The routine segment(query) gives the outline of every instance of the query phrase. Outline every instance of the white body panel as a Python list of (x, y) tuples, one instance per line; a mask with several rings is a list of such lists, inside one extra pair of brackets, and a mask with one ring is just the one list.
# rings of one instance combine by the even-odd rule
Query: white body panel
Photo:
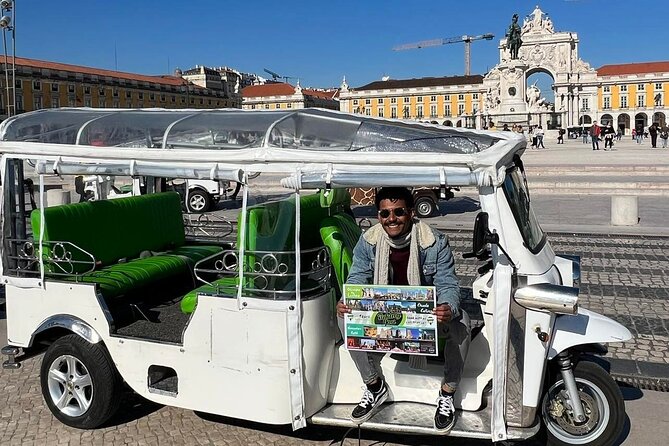
[(555, 322), (551, 345), (549, 351), (548, 358), (552, 359), (559, 353), (570, 347), (578, 345), (594, 343), (622, 342), (632, 338), (632, 334), (626, 327), (611, 319), (599, 314), (580, 307), (577, 315), (561, 315), (557, 317)]
[[(35, 329), (52, 316), (66, 313), (89, 324), (102, 338), (121, 376), (136, 393), (157, 403), (270, 424), (290, 424), (292, 420), (290, 397), (286, 315), (294, 301), (253, 301), (264, 309), (250, 308), (238, 309), (237, 300), (200, 295), (197, 307), (185, 332), (183, 346), (110, 336), (108, 324), (91, 284), (47, 282), (46, 289), (7, 287), (8, 339), (11, 345), (27, 347)], [(330, 298), (329, 294), (303, 302), (303, 331), (310, 334), (304, 338), (303, 359), (303, 374), (305, 393), (305, 416), (310, 416), (325, 405), (334, 349), (332, 326), (322, 322), (332, 318)], [(173, 368), (179, 377), (178, 394), (174, 396), (150, 392), (147, 383), (148, 369), (152, 364)], [(254, 402), (262, 398), (262, 406)]]

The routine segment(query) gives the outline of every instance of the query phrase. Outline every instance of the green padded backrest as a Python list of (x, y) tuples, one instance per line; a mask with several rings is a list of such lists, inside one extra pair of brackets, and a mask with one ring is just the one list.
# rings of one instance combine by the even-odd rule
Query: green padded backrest
[[(295, 200), (293, 195), (286, 199), (253, 206), (248, 208), (247, 237), (246, 249), (264, 251), (288, 251), (294, 249), (295, 211)], [(317, 228), (320, 221), (328, 215), (328, 208), (321, 208), (321, 201), (319, 193), (300, 196), (301, 226), (301, 232), (300, 237), (302, 249), (316, 248), (321, 242)], [(238, 246), (241, 245), (241, 231), (238, 231)], [(237, 219), (241, 222), (241, 213)]]
[[(163, 251), (181, 246), (185, 243), (180, 196), (173, 192), (64, 205), (46, 208), (44, 212), (45, 224), (44, 241), (67, 241), (92, 254), (102, 266), (113, 264), (124, 258), (130, 259), (138, 257), (142, 251)], [(31, 215), (31, 222), (35, 241), (40, 240), (40, 210), (34, 210)], [(84, 264), (75, 267), (73, 272), (81, 272), (90, 268)], [(86, 260), (89, 258), (77, 254), (73, 251), (76, 260)]]
[(319, 193), (320, 197), (320, 203), (321, 207), (329, 209), (329, 215), (333, 215), (344, 212), (352, 215), (350, 206), (351, 202), (351, 196), (348, 190), (344, 188), (337, 188), (327, 191), (322, 189)]
[(347, 214), (340, 213), (326, 218), (320, 223), (320, 234), (323, 243), (329, 250), (333, 267), (339, 288), (340, 294), (348, 275), (353, 259), (353, 250), (361, 234), (361, 230), (353, 217)]

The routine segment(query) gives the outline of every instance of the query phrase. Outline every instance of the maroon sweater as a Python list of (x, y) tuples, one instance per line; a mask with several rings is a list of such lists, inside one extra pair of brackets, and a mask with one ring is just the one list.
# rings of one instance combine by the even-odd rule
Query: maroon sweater
[(390, 248), (389, 262), (392, 269), (392, 277), (389, 278), (389, 283), (393, 285), (409, 285), (407, 275), (408, 264), (410, 253), (410, 246), (404, 247), (406, 248), (396, 249)]

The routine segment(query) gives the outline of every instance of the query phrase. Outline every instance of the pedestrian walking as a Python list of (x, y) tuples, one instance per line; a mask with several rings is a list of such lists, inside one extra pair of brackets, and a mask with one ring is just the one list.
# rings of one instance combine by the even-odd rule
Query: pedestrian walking
[(617, 141), (621, 141), (622, 140), (623, 132), (623, 128), (621, 127), (619, 127), (616, 135), (616, 139)]
[(659, 134), (662, 144), (662, 148), (667, 148), (667, 145), (669, 137), (669, 129), (666, 125), (662, 127), (662, 129)]
[(585, 129), (584, 127), (581, 128), (581, 132), (582, 140), (583, 144), (587, 144), (588, 142), (588, 133)]
[(559, 127), (558, 129), (558, 133), (557, 144), (564, 144), (564, 135), (566, 132), (564, 128)]
[(593, 121), (589, 131), (589, 134), (592, 140), (592, 144), (593, 150), (600, 150), (599, 145), (599, 140), (601, 133), (601, 128), (597, 125), (597, 121)]
[(613, 143), (615, 134), (615, 130), (614, 130), (612, 125), (610, 121), (603, 131), (605, 144), (604, 145), (604, 150), (607, 150), (607, 147), (613, 150)]
[(635, 134), (637, 144), (641, 144), (643, 139), (643, 125), (638, 125), (640, 126), (637, 126)]
[(541, 125), (539, 125), (536, 129), (535, 133), (536, 135), (536, 145), (537, 149), (541, 148), (545, 149), (544, 142), (543, 144), (544, 135), (544, 131)]
[(658, 123), (654, 123), (648, 128), (648, 132), (650, 136), (651, 140), (651, 148), (656, 148), (657, 143), (658, 129)]

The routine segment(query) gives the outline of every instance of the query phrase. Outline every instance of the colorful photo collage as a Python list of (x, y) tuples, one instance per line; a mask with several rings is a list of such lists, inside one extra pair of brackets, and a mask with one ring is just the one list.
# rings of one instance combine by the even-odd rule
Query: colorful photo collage
[(353, 311), (345, 316), (346, 349), (437, 356), (437, 322), (433, 310), (436, 305), (436, 292), (434, 287), (380, 285), (353, 285), (345, 284), (344, 289), (344, 298), (347, 305)]

